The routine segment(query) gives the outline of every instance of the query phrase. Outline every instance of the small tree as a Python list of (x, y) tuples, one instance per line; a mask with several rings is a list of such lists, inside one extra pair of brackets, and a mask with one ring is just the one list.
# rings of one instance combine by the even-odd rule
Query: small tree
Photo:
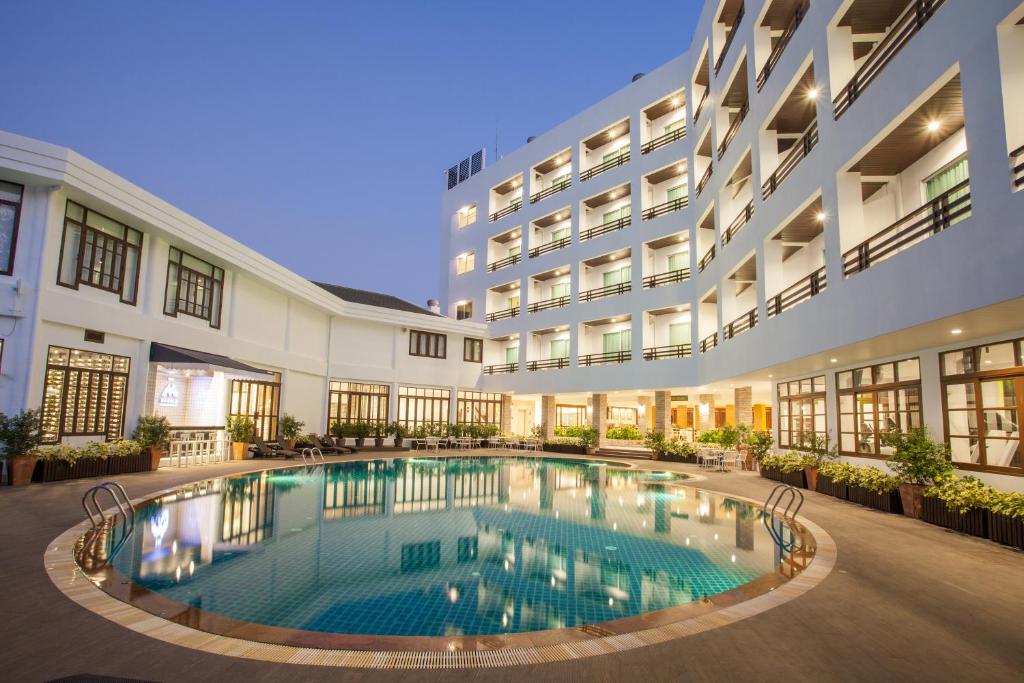
[(771, 450), (774, 444), (774, 441), (771, 433), (767, 431), (754, 431), (748, 436), (747, 443), (751, 454), (755, 459), (760, 460), (766, 456)]
[(39, 412), (35, 410), (27, 410), (10, 417), (0, 412), (0, 441), (3, 445), (3, 454), (5, 459), (10, 460), (17, 457), (31, 455), (41, 442)]
[(903, 432), (896, 430), (888, 430), (881, 433), (881, 444), (894, 449), (886, 463), (901, 482), (910, 484), (931, 485), (951, 474), (954, 469), (950, 461), (950, 450), (947, 445), (930, 439), (926, 428), (920, 427)]
[(169, 421), (165, 416), (143, 415), (139, 418), (131, 438), (141, 444), (143, 448), (155, 448), (166, 449), (169, 443), (171, 431)]
[(238, 416), (229, 416), (226, 426), (231, 441), (235, 443), (248, 443), (255, 431), (255, 424), (250, 416)]
[(280, 419), (279, 424), (279, 432), (284, 439), (291, 441), (297, 440), (301, 434), (305, 423), (299, 420), (293, 416), (285, 413)]

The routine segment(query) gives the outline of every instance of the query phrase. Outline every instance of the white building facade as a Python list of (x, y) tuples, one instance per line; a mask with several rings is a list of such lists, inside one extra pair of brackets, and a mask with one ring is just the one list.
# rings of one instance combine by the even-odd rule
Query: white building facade
[(1024, 283), (1019, 274), (1024, 244), (1024, 5), (1017, 0), (896, 0), (708, 0), (687, 51), (444, 192), (442, 215), (442, 301), (445, 314), (487, 324), (482, 389), (512, 394), (513, 429), (583, 423), (688, 432), (728, 422), (772, 429), (779, 447), (798, 446), (811, 435), (827, 434), (849, 460), (881, 465), (880, 430), (923, 425), (950, 444), (956, 467), (1007, 490), (1023, 489)]

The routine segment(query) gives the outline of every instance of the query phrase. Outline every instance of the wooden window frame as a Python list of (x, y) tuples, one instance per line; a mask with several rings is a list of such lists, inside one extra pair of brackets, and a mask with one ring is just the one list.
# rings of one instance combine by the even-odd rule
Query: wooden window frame
[[(44, 444), (60, 443), (66, 436), (100, 436), (107, 440), (123, 437), (131, 364), (131, 357), (61, 346), (52, 345), (47, 348), (47, 360), (44, 378), (44, 388), (40, 414), (44, 428), (50, 419), (55, 420), (55, 429), (49, 430), (41, 429)], [(110, 369), (80, 367), (72, 364), (71, 359), (72, 353), (76, 351), (110, 359)], [(87, 392), (84, 407), (87, 415), (85, 419), (93, 424), (93, 429), (78, 429), (80, 410), (84, 404), (77, 399), (83, 390)], [(68, 354), (66, 363), (55, 363), (51, 359), (53, 350), (62, 350)], [(57, 389), (54, 416), (47, 407), (47, 397), (52, 389)], [(106, 391), (105, 403), (98, 412), (93, 405), (100, 391)], [(74, 411), (71, 418), (72, 428), (66, 430), (69, 406)], [(115, 405), (115, 393), (120, 390), (120, 406)], [(124, 363), (125, 370), (114, 369), (119, 361)], [(73, 395), (71, 389), (73, 375), (75, 379)]]
[[(371, 382), (363, 382), (340, 380), (329, 380), (327, 419), (327, 430), (336, 422), (344, 424), (363, 422), (386, 424), (389, 420), (390, 400), (390, 385)], [(346, 417), (342, 418), (340, 408), (343, 402), (348, 406)], [(380, 416), (376, 421), (371, 416), (374, 403)], [(351, 410), (354, 404), (357, 410)]]
[(455, 309), (455, 316), (456, 320), (464, 320), (471, 319), (473, 315), (473, 300), (469, 300), (456, 304)]
[[(439, 387), (422, 387), (405, 385), (398, 388), (397, 419), (399, 423), (410, 429), (433, 424), (440, 425), (450, 425), (451, 389)], [(419, 419), (421, 412), (424, 416), (428, 413), (444, 419), (434, 420)], [(410, 407), (412, 407), (412, 415), (410, 419)]]
[[(212, 329), (220, 329), (223, 309), (224, 280), (225, 271), (203, 259), (176, 247), (170, 247), (168, 251), (168, 262), (164, 298), (164, 315), (177, 318), (179, 313), (207, 321)], [(183, 264), (185, 256), (209, 267), (210, 273), (204, 273)], [(187, 297), (188, 293), (199, 290), (199, 284), (203, 284), (204, 297), (202, 302), (196, 302)], [(174, 301), (170, 301), (169, 296), (171, 291), (172, 279), (176, 280)], [(195, 290), (191, 289), (191, 283), (195, 283)], [(183, 287), (187, 298), (182, 297)]]
[(464, 340), (464, 362), (469, 362), (482, 364), (483, 356), (483, 339), (467, 337)]
[[(500, 427), (502, 419), (502, 393), (484, 392), (469, 390), (458, 390), (457, 394), (456, 415), (456, 424), (495, 425)], [(484, 419), (471, 419), (481, 417), (481, 411)], [(488, 421), (487, 416), (493, 418)]]
[[(807, 433), (802, 430), (794, 432), (792, 428), (793, 408), (793, 402), (801, 403), (810, 400), (812, 408), (811, 416), (812, 430), (810, 434), (814, 437), (818, 435), (818, 431), (812, 427), (818, 414), (814, 409), (814, 401), (821, 399), (823, 406), (822, 415), (826, 421), (822, 434), (827, 436), (827, 375), (814, 375), (808, 377), (776, 383), (776, 395), (780, 408), (777, 423), (776, 441), (780, 448), (787, 448), (795, 450), (808, 450), (808, 446), (802, 435)], [(792, 383), (799, 383), (805, 381), (810, 381), (812, 385), (812, 391), (794, 394), (788, 393), (788, 385)], [(783, 403), (787, 404), (785, 413), (787, 418), (785, 429), (787, 437), (787, 444), (782, 442), (783, 425), (781, 416)], [(816, 379), (822, 379), (825, 386), (822, 391), (813, 391), (813, 385)], [(784, 396), (779, 393), (779, 388), (783, 385), (787, 385), (787, 394)], [(798, 442), (794, 442), (794, 435), (798, 438)]]
[[(277, 437), (281, 403), (281, 373), (274, 373), (274, 380), (232, 379), (230, 387), (229, 400), (229, 417), (245, 416), (253, 420), (257, 433), (266, 441), (274, 441)], [(235, 400), (236, 392), (241, 401), (242, 386), (246, 386), (246, 397), (254, 390), (264, 395), (269, 390), (269, 396), (270, 408), (266, 407), (266, 397), (264, 396), (264, 409), (255, 411), (243, 410), (242, 404), (236, 405)]]
[[(555, 427), (588, 426), (587, 413), (587, 406), (574, 404), (556, 404), (555, 409)], [(582, 420), (576, 425), (569, 425), (563, 424), (561, 418), (563, 412), (576, 412), (578, 416), (582, 415)]]
[[(410, 330), (409, 335), (409, 356), (429, 358), (442, 359), (447, 359), (447, 335), (442, 333), (434, 333), (417, 330)], [(418, 341), (422, 337), (426, 339), (424, 346), (425, 352), (419, 352), (419, 345)], [(430, 353), (431, 341), (433, 341), (434, 353)]]
[[(918, 391), (917, 426), (923, 425), (923, 405), (924, 399), (922, 387), (920, 358), (915, 356), (848, 369), (836, 373), (836, 397), (838, 446), (840, 454), (847, 456), (887, 460), (890, 456), (881, 452), (880, 431), (876, 429), (874, 441), (874, 453), (844, 450), (842, 446), (843, 436), (852, 432), (845, 432), (842, 427), (842, 416), (852, 414), (854, 421), (854, 429), (852, 433), (855, 445), (859, 442), (860, 432), (856, 398), (858, 394), (870, 393), (875, 395), (872, 414), (875, 426), (879, 424), (879, 414), (877, 397), (879, 393), (887, 391), (898, 392), (905, 389), (916, 387)], [(854, 385), (848, 388), (839, 388), (839, 375), (849, 372), (855, 379), (856, 373), (868, 369), (873, 377), (870, 384)], [(908, 361), (917, 361), (918, 377), (914, 379), (901, 380), (899, 372), (899, 365)], [(895, 379), (891, 382), (875, 382), (876, 368), (892, 364)], [(895, 408), (888, 412), (896, 415), (899, 431), (915, 427), (902, 425), (902, 414), (913, 411)], [(853, 396), (853, 413), (842, 412), (842, 396)]]
[[(140, 276), (142, 268), (142, 250), (144, 242), (144, 234), (140, 231), (69, 199), (65, 203), (65, 213), (58, 264), (56, 285), (77, 290), (83, 285), (118, 294), (120, 302), (133, 306), (137, 305)], [(114, 247), (121, 247), (117, 254), (119, 263), (117, 273), (111, 273), (111, 281), (116, 277), (118, 286), (106, 286), (92, 282), (93, 278), (83, 279), (84, 262), (87, 236), (92, 236), (95, 244), (111, 242)], [(78, 253), (74, 262), (74, 275), (64, 273), (64, 255), (68, 234), (69, 224), (77, 227), (79, 231)], [(123, 234), (119, 237), (89, 225), (88, 219), (90, 212), (121, 226)], [(125, 298), (125, 272), (129, 254), (134, 249), (137, 262), (131, 298)], [(82, 221), (70, 217), (68, 209), (72, 206), (78, 206), (82, 211)], [(93, 246), (90, 257), (90, 265), (95, 264), (97, 247)], [(138, 243), (134, 244), (127, 238), (136, 234)]]
[(24, 199), (24, 192), (25, 188), (23, 184), (14, 183), (3, 179), (4, 183), (20, 188), (18, 203), (8, 200), (0, 199), (0, 205), (13, 207), (15, 212), (10, 245), (8, 255), (8, 267), (0, 271), (0, 275), (8, 276), (13, 275), (14, 269), (19, 230), (20, 225), (21, 209)]

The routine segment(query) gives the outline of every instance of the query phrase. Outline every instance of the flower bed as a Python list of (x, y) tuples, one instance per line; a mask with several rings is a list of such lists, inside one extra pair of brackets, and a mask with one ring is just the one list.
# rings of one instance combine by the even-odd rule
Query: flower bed
[(950, 476), (926, 490), (922, 505), (922, 520), (974, 536), (988, 538), (1002, 544), (1024, 549), (1024, 493), (1004, 493), (989, 486), (972, 476), (962, 477)]
[(831, 477), (826, 474), (819, 472), (817, 479), (816, 492), (828, 495), (845, 500), (849, 497), (848, 484), (833, 481)]
[(898, 490), (882, 492), (873, 491), (859, 485), (848, 485), (848, 500), (878, 510), (898, 514), (903, 514), (902, 500)]
[(79, 446), (64, 444), (42, 447), (37, 450), (38, 458), (32, 479), (35, 482), (48, 482), (149, 471), (151, 464), (149, 454), (143, 450), (138, 442), (127, 440), (108, 442), (92, 442)]
[(801, 456), (794, 454), (780, 454), (776, 455), (767, 455), (761, 459), (760, 475), (764, 478), (801, 488), (807, 488), (804, 466)]
[(925, 496), (922, 501), (922, 520), (940, 526), (974, 536), (988, 538), (988, 515), (985, 509), (973, 508), (963, 512), (950, 508), (945, 501), (935, 497)]

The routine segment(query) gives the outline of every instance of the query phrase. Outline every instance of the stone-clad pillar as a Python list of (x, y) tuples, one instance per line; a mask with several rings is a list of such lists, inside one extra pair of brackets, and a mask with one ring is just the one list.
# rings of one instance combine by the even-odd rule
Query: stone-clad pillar
[(752, 387), (737, 387), (734, 391), (735, 420), (737, 425), (753, 425), (753, 420)]
[(512, 404), (512, 394), (502, 394), (501, 403), (501, 409), (500, 428), (502, 433), (506, 434), (511, 433), (512, 419), (512, 413), (513, 409)]
[(592, 395), (592, 407), (591, 426), (597, 433), (597, 448), (605, 447), (607, 439), (606, 434), (607, 412), (608, 402), (607, 394), (601, 393), (596, 393)]
[(553, 395), (542, 395), (542, 418), (541, 422), (543, 437), (544, 441), (549, 441), (554, 438), (556, 397)]
[(663, 434), (667, 437), (671, 435), (673, 428), (671, 421), (671, 391), (655, 391), (655, 421), (654, 430)]

